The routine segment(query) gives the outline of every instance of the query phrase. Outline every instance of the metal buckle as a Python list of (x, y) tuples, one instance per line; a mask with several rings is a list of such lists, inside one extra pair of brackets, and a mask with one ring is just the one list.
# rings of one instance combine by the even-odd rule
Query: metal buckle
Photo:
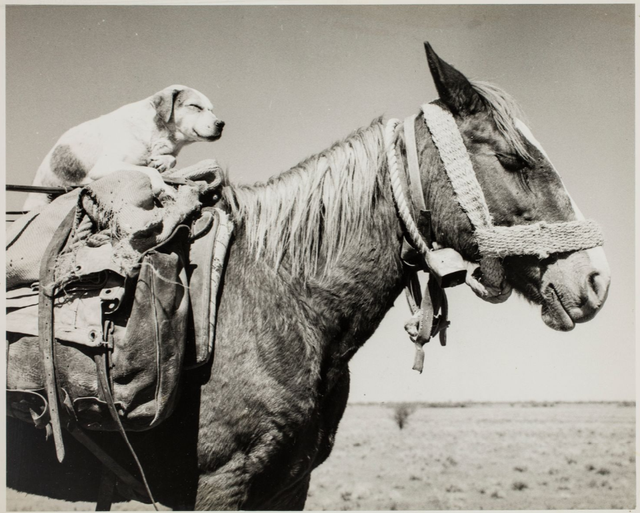
[(114, 339), (113, 337), (115, 329), (115, 325), (113, 321), (109, 319), (104, 321), (103, 330), (103, 341), (101, 345), (111, 350), (114, 348)]

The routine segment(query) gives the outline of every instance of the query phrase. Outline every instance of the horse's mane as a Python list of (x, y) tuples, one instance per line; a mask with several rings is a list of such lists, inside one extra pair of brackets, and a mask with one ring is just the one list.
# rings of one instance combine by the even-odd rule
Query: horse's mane
[[(286, 256), (291, 273), (307, 276), (331, 267), (340, 257), (347, 245), (360, 238), (372, 221), (374, 204), (377, 196), (386, 192), (381, 186), (383, 173), (377, 172), (382, 167), (386, 168), (383, 134), (384, 128), (382, 118), (377, 118), (367, 127), (361, 128), (323, 152), (308, 158), (289, 170), (270, 179), (264, 184), (225, 187), (224, 195), (235, 219), (242, 224), (249, 247), (256, 259), (262, 258), (278, 266)], [(515, 117), (522, 118), (522, 113), (513, 99), (501, 89), (488, 83), (473, 81), (472, 86), (486, 101), (491, 108), (493, 118), (498, 129), (519, 155), (528, 160), (528, 153), (514, 124)]]
[(287, 266), (292, 273), (308, 276), (332, 266), (340, 257), (346, 246), (361, 237), (372, 220), (374, 202), (382, 180), (381, 166), (385, 166), (382, 118), (377, 118), (367, 127), (361, 128), (323, 152), (308, 158), (289, 170), (270, 179), (264, 184), (234, 186), (225, 189), (225, 197), (232, 210), (234, 218), (243, 223), (249, 247), (256, 256), (278, 265), (287, 257)]

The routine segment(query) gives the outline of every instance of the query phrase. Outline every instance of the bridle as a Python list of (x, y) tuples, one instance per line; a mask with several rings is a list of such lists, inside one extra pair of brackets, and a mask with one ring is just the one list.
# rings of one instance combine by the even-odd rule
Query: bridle
[[(419, 256), (419, 268), (427, 272), (428, 281), (424, 296), (420, 297), (419, 283), (415, 266), (410, 270), (407, 285), (407, 297), (414, 317), (405, 326), (417, 350), (414, 369), (421, 371), (424, 354), (422, 346), (439, 332), (442, 346), (446, 344), (447, 304), (444, 288), (466, 282), (478, 296), (490, 302), (503, 302), (510, 296), (511, 288), (505, 278), (502, 258), (513, 255), (533, 255), (540, 259), (547, 258), (550, 254), (589, 249), (603, 244), (604, 237), (598, 224), (590, 220), (580, 220), (556, 223), (538, 222), (526, 225), (494, 226), (490, 212), (453, 114), (439, 100), (422, 106), (422, 115), (454, 191), (454, 196), (473, 227), (473, 237), (480, 255), (480, 264), (465, 262), (452, 248), (438, 248), (437, 243), (430, 243), (430, 226), (419, 228), (413, 212), (417, 212), (421, 218), (430, 218), (424, 199), (415, 134), (416, 115), (406, 118), (402, 124), (404, 131), (408, 172), (404, 172), (402, 161), (398, 156), (396, 146), (400, 121), (396, 119), (389, 120), (384, 131), (385, 146), (392, 190), (398, 215), (402, 221), (405, 241)], [(443, 266), (445, 272), (453, 271), (453, 279), (447, 280), (442, 274)], [(439, 308), (443, 309), (440, 318), (436, 316)], [(409, 191), (409, 199), (404, 189)]]

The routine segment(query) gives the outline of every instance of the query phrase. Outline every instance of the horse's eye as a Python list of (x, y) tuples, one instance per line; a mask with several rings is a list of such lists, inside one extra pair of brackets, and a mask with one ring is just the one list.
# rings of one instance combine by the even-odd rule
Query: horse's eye
[(514, 172), (520, 171), (527, 167), (527, 163), (524, 159), (517, 155), (511, 154), (496, 153), (496, 157), (500, 163), (507, 171)]

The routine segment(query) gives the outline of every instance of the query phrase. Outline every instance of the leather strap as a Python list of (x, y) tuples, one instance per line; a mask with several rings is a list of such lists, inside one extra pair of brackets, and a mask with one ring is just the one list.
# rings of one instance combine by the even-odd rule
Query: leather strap
[(98, 492), (98, 499), (96, 505), (95, 511), (108, 511), (111, 509), (117, 478), (115, 474), (107, 467), (103, 465)]
[(128, 449), (133, 457), (141, 476), (143, 483), (145, 492), (156, 510), (158, 509), (151, 491), (141, 464), (128, 438), (125, 430), (120, 420), (111, 391), (108, 374), (108, 368), (107, 347), (113, 347), (113, 331), (106, 326), (112, 321), (106, 321), (104, 331), (107, 345), (104, 352), (93, 356), (96, 366), (99, 387), (103, 395), (104, 400), (115, 424)]
[(434, 308), (438, 305), (434, 305), (434, 297), (430, 289), (429, 284), (433, 281), (433, 277), (429, 274), (426, 274), (427, 285), (425, 287), (425, 291), (422, 296), (422, 301), (420, 307), (422, 311), (422, 319), (421, 319), (417, 342), (423, 345), (429, 342), (432, 335), (432, 332), (434, 317), (437, 312)]
[(116, 475), (118, 479), (132, 490), (142, 499), (146, 497), (147, 493), (143, 485), (130, 473), (125, 469), (107, 453), (86, 433), (74, 423), (66, 427), (72, 435), (82, 444), (112, 472)]
[(405, 292), (407, 301), (412, 314), (415, 314), (419, 310), (422, 299), (422, 293), (420, 289), (420, 283), (417, 272), (418, 271), (412, 270), (407, 273), (407, 276), (405, 286)]
[(446, 346), (447, 340), (447, 328), (449, 327), (448, 314), (448, 300), (443, 289), (442, 295), (442, 299), (441, 312), (439, 322), (439, 338), (441, 346)]
[(415, 131), (415, 122), (417, 115), (413, 115), (404, 119), (404, 124), (405, 144), (407, 157), (409, 185), (410, 193), (414, 207), (417, 211), (415, 217), (417, 218), (421, 211), (426, 211), (426, 207), (424, 198), (424, 194), (422, 190), (422, 182), (420, 174), (416, 140)]
[(64, 247), (74, 224), (76, 213), (75, 206), (66, 216), (56, 231), (46, 250), (40, 266), (39, 301), (39, 313), (38, 326), (40, 350), (42, 355), (45, 374), (45, 387), (47, 395), (50, 419), (57, 459), (62, 462), (65, 456), (58, 403), (55, 373), (54, 322), (54, 296), (55, 266), (57, 257)]

